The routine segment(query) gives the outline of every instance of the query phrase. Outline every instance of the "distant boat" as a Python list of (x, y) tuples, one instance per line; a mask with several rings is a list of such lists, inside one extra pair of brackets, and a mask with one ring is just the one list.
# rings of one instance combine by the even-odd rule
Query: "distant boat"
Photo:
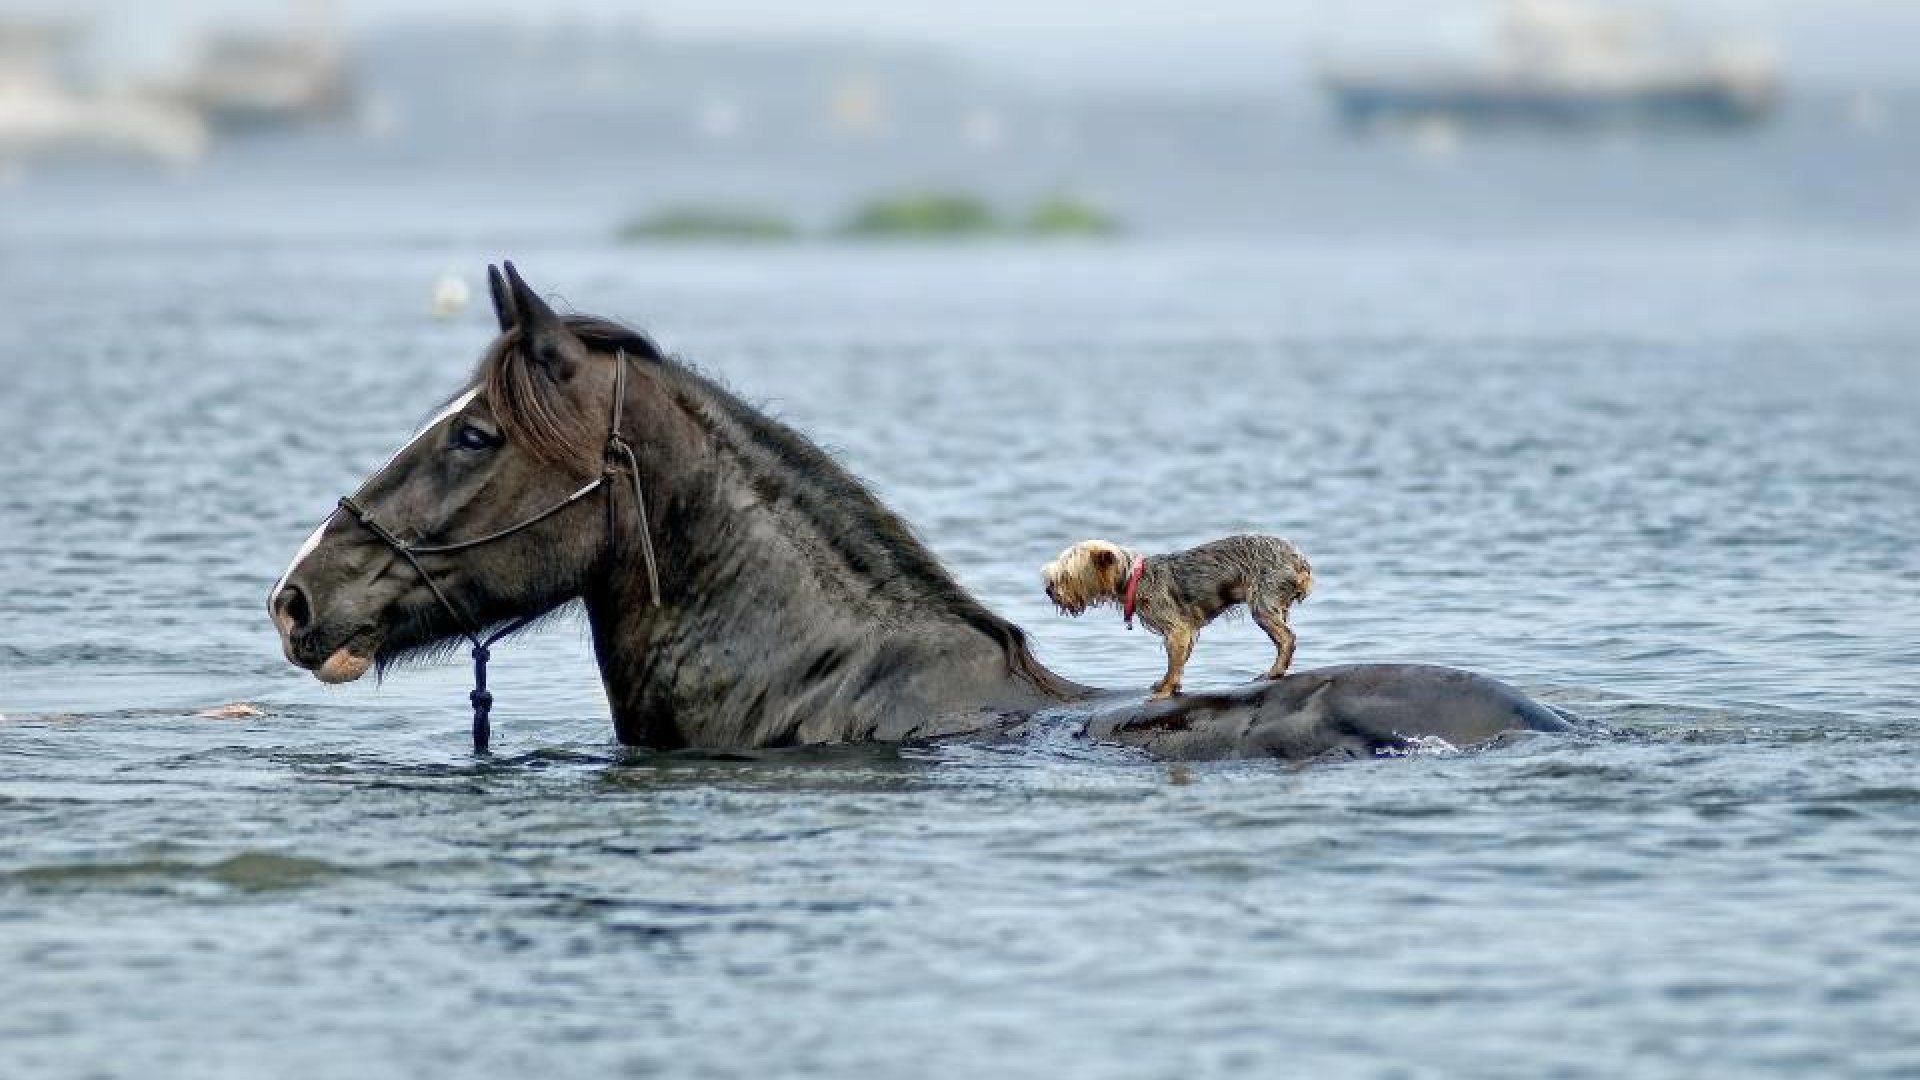
[(1339, 117), (1354, 128), (1442, 123), (1464, 125), (1569, 127), (1670, 126), (1739, 127), (1763, 121), (1774, 113), (1780, 96), (1778, 62), (1764, 50), (1730, 44), (1686, 51), (1673, 42), (1651, 15), (1565, 0), (1515, 0), (1507, 5), (1501, 48), (1492, 60), (1476, 64), (1328, 65), (1321, 72), (1322, 85)]
[(172, 91), (177, 99), (200, 112), (216, 131), (243, 132), (291, 127), (340, 118), (351, 111), (354, 101), (333, 3), (322, 0), (306, 0), (292, 28), (281, 32), (231, 31), (212, 36), (202, 45), (195, 68)]
[(72, 23), (0, 20), (0, 165), (10, 170), (39, 159), (75, 156), (133, 157), (170, 162), (190, 161), (204, 152), (209, 137), (206, 128), (197, 112), (153, 95), (87, 91), (62, 76), (62, 59), (86, 38), (83, 29)]

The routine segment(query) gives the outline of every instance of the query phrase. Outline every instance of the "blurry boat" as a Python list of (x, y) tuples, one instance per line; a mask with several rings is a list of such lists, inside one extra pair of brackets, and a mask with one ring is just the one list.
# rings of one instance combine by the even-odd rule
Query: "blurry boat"
[(1726, 43), (1698, 49), (1680, 48), (1650, 14), (1605, 8), (1569, 0), (1514, 0), (1507, 5), (1500, 52), (1488, 63), (1454, 65), (1330, 65), (1321, 70), (1322, 85), (1340, 117), (1353, 128), (1443, 122), (1461, 125), (1579, 127), (1662, 126), (1740, 127), (1772, 116), (1780, 99), (1778, 63), (1768, 50)]
[(345, 52), (333, 4), (322, 0), (306, 0), (292, 28), (280, 32), (228, 31), (211, 36), (202, 46), (195, 67), (173, 91), (177, 99), (199, 111), (217, 131), (244, 132), (292, 127), (344, 117), (355, 102), (346, 69)]
[(130, 92), (90, 92), (76, 87), (72, 79), (63, 77), (62, 60), (86, 38), (83, 28), (73, 23), (0, 20), (0, 164), (13, 168), (41, 158), (77, 156), (131, 157), (174, 162), (193, 160), (205, 150), (209, 135), (196, 112), (158, 97)]

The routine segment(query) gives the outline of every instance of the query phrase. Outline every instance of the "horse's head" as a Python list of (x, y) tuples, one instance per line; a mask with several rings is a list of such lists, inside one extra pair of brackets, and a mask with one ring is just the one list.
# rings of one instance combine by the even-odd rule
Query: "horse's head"
[(557, 315), (507, 264), (505, 275), (488, 268), (493, 302), (501, 330), (469, 387), (433, 418), (313, 533), (270, 594), (269, 607), (288, 660), (330, 683), (355, 680), (370, 668), (496, 625), (545, 613), (580, 595), (607, 548), (611, 514), (598, 512), (602, 499), (616, 498), (606, 467), (624, 379), (607, 333), (587, 333), (610, 323)]

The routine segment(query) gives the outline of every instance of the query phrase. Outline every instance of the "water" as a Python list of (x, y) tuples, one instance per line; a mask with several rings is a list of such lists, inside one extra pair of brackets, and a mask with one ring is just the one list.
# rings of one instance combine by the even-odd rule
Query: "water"
[[(20, 197), (0, 262), (0, 431), (0, 1076), (376, 1077), (433, 1074), (966, 1076), (1913, 1075), (1920, 1069), (1920, 886), (1916, 706), (1920, 693), (1920, 263), (1910, 230), (1803, 221), (1708, 231), (1647, 215), (1638, 229), (1206, 236), (1203, 230), (1098, 247), (644, 252), (610, 249), (584, 212), (569, 227), (513, 228), (460, 209), (420, 226), (421, 187), (386, 217), (303, 229), (300, 190), (231, 221), (210, 179), (175, 215), (146, 188), (104, 205), (86, 185)], [(1315, 560), (1318, 594), (1296, 614), (1302, 667), (1361, 660), (1427, 660), (1485, 671), (1593, 720), (1596, 731), (1306, 771), (1264, 762), (1172, 767), (1043, 735), (1034, 745), (792, 753), (753, 763), (656, 757), (613, 746), (581, 623), (565, 621), (499, 651), (495, 758), (469, 757), (460, 665), (328, 689), (283, 664), (263, 596), (310, 526), (455, 386), (487, 338), (484, 312), (442, 326), (424, 317), (432, 280), (505, 251), (540, 285), (582, 309), (625, 316), (835, 449), (913, 522), (968, 587), (1033, 632), (1045, 662), (1089, 683), (1147, 686), (1160, 654), (1110, 614), (1065, 621), (1040, 596), (1035, 569), (1067, 541), (1102, 534), (1153, 549), (1258, 528), (1292, 536)], [(1188, 685), (1241, 681), (1267, 662), (1259, 631), (1243, 620), (1204, 634)], [(259, 720), (194, 715), (234, 700), (267, 710)]]

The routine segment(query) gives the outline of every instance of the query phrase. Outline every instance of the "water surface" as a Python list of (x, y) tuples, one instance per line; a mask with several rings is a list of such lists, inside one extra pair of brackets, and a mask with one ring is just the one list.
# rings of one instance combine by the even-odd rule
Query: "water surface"
[[(1592, 720), (1592, 732), (1308, 770), (1264, 762), (1171, 767), (1042, 732), (1031, 745), (789, 753), (756, 763), (662, 758), (615, 747), (581, 623), (565, 620), (498, 650), (495, 757), (466, 752), (462, 664), (329, 689), (283, 664), (264, 613), (265, 592), (309, 528), (458, 384), (488, 338), (483, 311), (443, 325), (424, 316), (434, 276), (502, 252), (378, 222), (334, 237), (172, 235), (150, 215), (143, 237), (45, 235), (19, 220), (1, 264), (0, 410), (0, 1075), (37, 1076), (788, 1075), (956, 1076), (1916, 1075), (1920, 698), (1920, 256), (1901, 234), (1785, 227), (1711, 236), (1663, 226), (1629, 234), (1148, 240), (1098, 247), (622, 252), (580, 231), (497, 237), (537, 283), (581, 309), (623, 316), (830, 446), (910, 519), (968, 587), (1033, 632), (1042, 660), (1083, 682), (1146, 687), (1161, 654), (1110, 612), (1070, 622), (1045, 605), (1035, 569), (1069, 540), (1104, 535), (1153, 550), (1252, 528), (1286, 533), (1314, 558), (1319, 591), (1296, 615), (1302, 667), (1366, 660), (1431, 661), (1482, 670)], [(1239, 682), (1267, 662), (1259, 631), (1243, 620), (1205, 633), (1188, 684)], [(259, 720), (194, 715), (233, 700), (265, 708)]]

